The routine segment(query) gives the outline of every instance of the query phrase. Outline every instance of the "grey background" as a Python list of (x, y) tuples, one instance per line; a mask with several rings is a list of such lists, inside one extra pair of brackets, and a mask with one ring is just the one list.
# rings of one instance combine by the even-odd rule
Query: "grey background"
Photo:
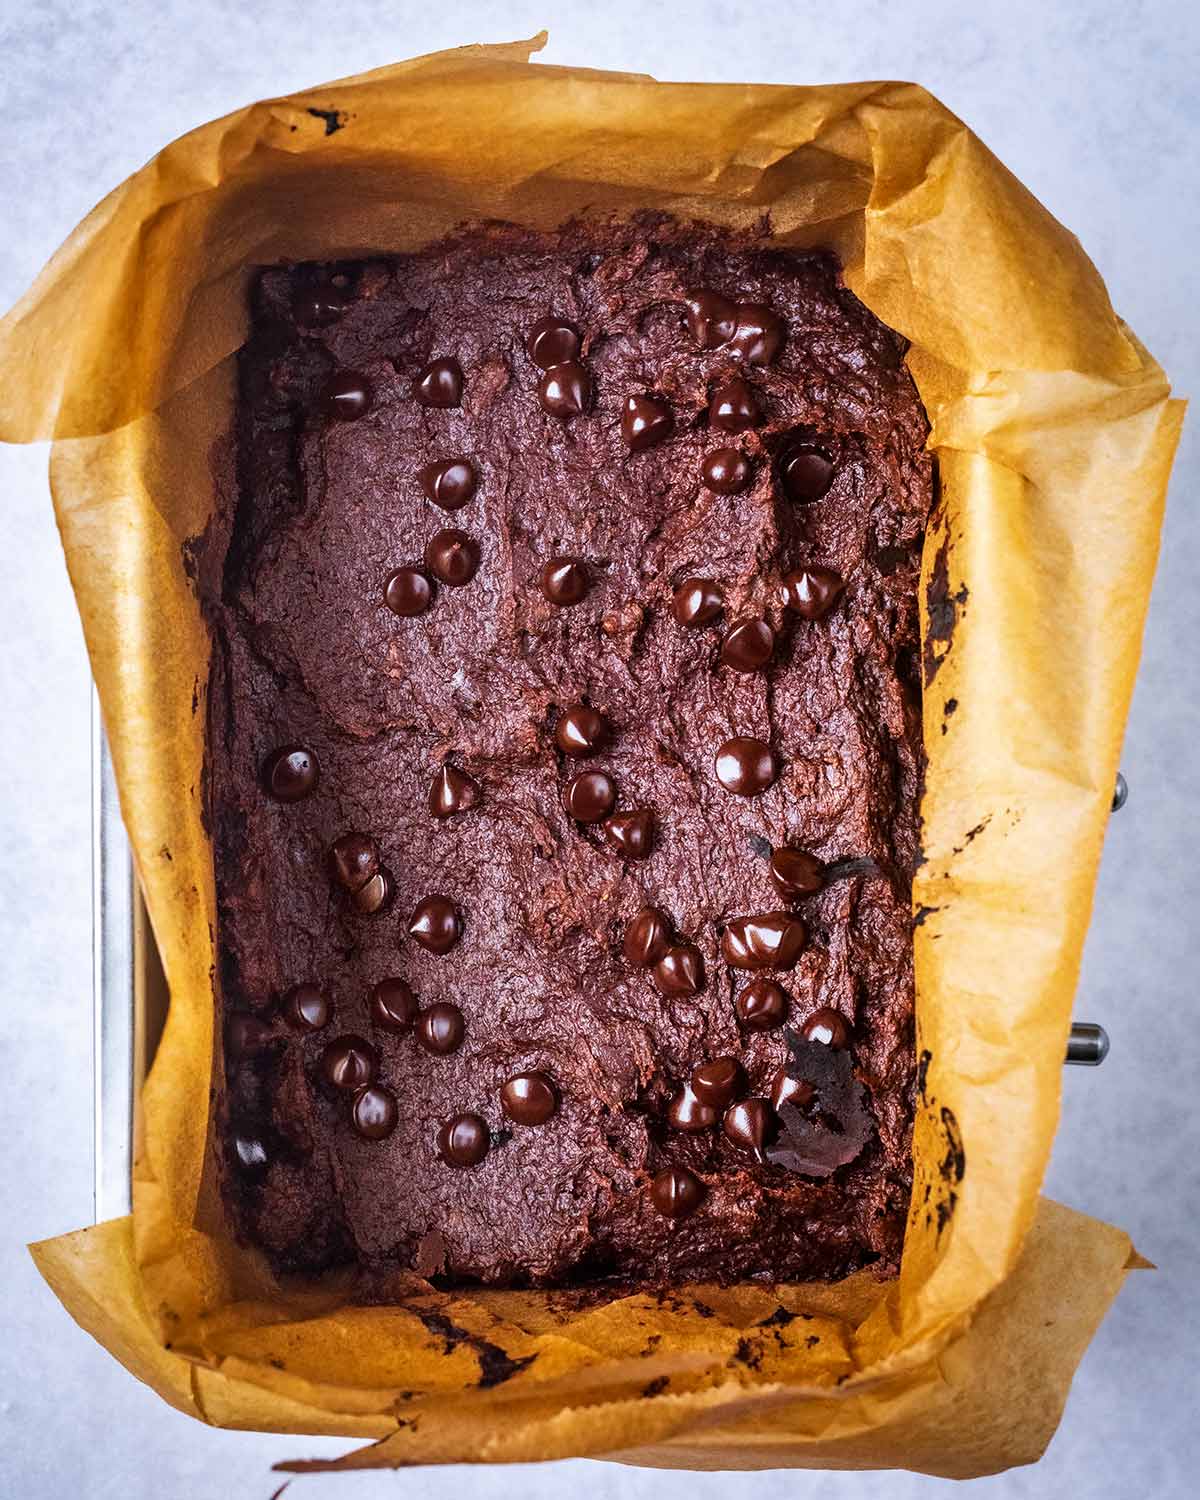
[[(1106, 277), (1116, 305), (1187, 395), (1198, 388), (1200, 8), (1174, 3), (1013, 0), (1003, 3), (660, 3), (649, 0), (436, 5), (387, 0), (127, 0), (111, 7), (88, 0), (0, 0), (0, 205), (0, 306), (8, 307), (92, 203), (177, 134), (245, 102), (467, 40), (512, 40), (553, 22), (546, 60), (645, 71), (666, 79), (822, 82), (901, 76), (922, 82), (962, 115), (1086, 246)], [(91, 1212), (91, 1058), (88, 669), (47, 496), (44, 449), (0, 451), (0, 925), (0, 1184), (0, 1496), (268, 1498), (274, 1459), (342, 1451), (344, 1442), (213, 1432), (169, 1410), (73, 1326), (34, 1272), (23, 1243), (85, 1224)], [(1197, 490), (1200, 460), (1194, 419), (1176, 465), (1161, 562), (1124, 758), (1132, 795), (1108, 839), (1076, 1013), (1107, 1024), (1114, 1050), (1101, 1072), (1070, 1071), (1048, 1190), (1069, 1204), (1123, 1224), (1160, 1271), (1133, 1277), (1083, 1362), (1059, 1433), (1039, 1466), (976, 1482), (979, 1495), (1191, 1496), (1200, 1297), (1195, 1296), (1200, 1138), (1192, 1105), (1200, 1056), (1192, 989), (1200, 957), (1195, 820), (1198, 743)], [(451, 1496), (468, 1483), (479, 1496), (747, 1496), (931, 1496), (947, 1483), (906, 1475), (668, 1476), (587, 1462), (471, 1472), (431, 1470), (299, 1482), (290, 1494)]]

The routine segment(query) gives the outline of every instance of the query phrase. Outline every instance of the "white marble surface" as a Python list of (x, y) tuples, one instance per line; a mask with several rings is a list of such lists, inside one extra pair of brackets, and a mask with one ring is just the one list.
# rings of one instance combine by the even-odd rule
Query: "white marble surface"
[[(1200, 247), (1199, 104), (1200, 12), (1176, 0), (1009, 0), (1004, 4), (896, 0), (742, 5), (733, 1), (416, 5), (406, 0), (139, 0), (0, 0), (1, 165), (0, 305), (8, 306), (92, 202), (173, 136), (244, 102), (446, 45), (529, 35), (557, 16), (545, 59), (651, 72), (661, 78), (806, 82), (896, 77), (918, 79), (961, 114), (1090, 249), (1121, 311), (1187, 394), (1196, 388)], [(36, 1275), (22, 1244), (87, 1222), (91, 1207), (88, 671), (47, 497), (44, 450), (0, 450), (4, 543), (0, 548), (0, 972), (0, 1180), (6, 1187), (0, 1242), (0, 1494), (25, 1500), (268, 1497), (276, 1458), (341, 1451), (343, 1443), (211, 1431), (169, 1410), (74, 1328)], [(1133, 791), (1108, 840), (1077, 1013), (1104, 1021), (1113, 1036), (1113, 1054), (1100, 1073), (1069, 1071), (1049, 1190), (1068, 1203), (1126, 1225), (1160, 1271), (1133, 1277), (1082, 1364), (1061, 1430), (1039, 1466), (976, 1482), (980, 1496), (1195, 1494), (1188, 1423), (1197, 1406), (1200, 1138), (1193, 1105), (1200, 1062), (1193, 981), (1200, 962), (1200, 886), (1195, 849), (1200, 702), (1197, 490), (1200, 454), (1193, 426), (1177, 462), (1162, 559), (1124, 761)], [(577, 1463), (472, 1472), (430, 1470), (304, 1482), (290, 1493), (448, 1497), (469, 1483), (481, 1497), (579, 1492), (594, 1496), (931, 1496), (946, 1483), (907, 1475), (679, 1476)]]

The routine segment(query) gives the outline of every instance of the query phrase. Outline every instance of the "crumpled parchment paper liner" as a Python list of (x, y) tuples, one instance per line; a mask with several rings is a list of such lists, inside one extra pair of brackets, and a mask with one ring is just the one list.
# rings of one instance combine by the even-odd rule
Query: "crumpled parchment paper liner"
[[(173, 999), (141, 1107), (133, 1216), (34, 1246), (39, 1267), (77, 1320), (171, 1403), (217, 1425), (375, 1438), (345, 1466), (594, 1455), (679, 1467), (902, 1466), (963, 1477), (1034, 1459), (1050, 1436), (1081, 1352), (1135, 1257), (1125, 1234), (1037, 1197), (1057, 1120), (1064, 1044), (1182, 411), (1158, 366), (1113, 313), (1101, 280), (1077, 244), (957, 119), (917, 86), (893, 83), (797, 88), (657, 84), (647, 78), (530, 65), (534, 43), (447, 52), (246, 109), (179, 139), (114, 192), (78, 228), (0, 327), (0, 437), (52, 437), (51, 486), (116, 763), (122, 804)], [(649, 207), (746, 228), (766, 215), (780, 243), (835, 248), (857, 295), (912, 341), (909, 362), (930, 415), (942, 486), (923, 559), (926, 750), (925, 858), (914, 883), (920, 1097), (914, 1139), (916, 1182), (900, 1280), (884, 1286), (862, 1275), (838, 1286), (700, 1288), (626, 1297), (435, 1290), (414, 1278), (391, 1307), (346, 1307), (339, 1283), (284, 1289), (224, 1236), (207, 1149), (212, 1040), (213, 878), (200, 801), (208, 643), (183, 557), (216, 505), (211, 454), (230, 423), (232, 355), (244, 336), (246, 282), (255, 263), (411, 249), (471, 218), (501, 217), (535, 225)]]

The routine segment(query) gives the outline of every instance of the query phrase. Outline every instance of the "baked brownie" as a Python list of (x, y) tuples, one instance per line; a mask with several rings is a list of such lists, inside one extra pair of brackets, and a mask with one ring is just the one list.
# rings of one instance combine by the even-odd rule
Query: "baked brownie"
[(537, 233), (483, 225), (410, 256), (263, 270), (253, 283), (251, 335), (239, 358), (236, 502), (214, 533), (224, 564), (204, 593), (213, 639), (206, 797), (215, 853), (224, 1070), (219, 1110), (223, 1189), (236, 1232), (282, 1272), (356, 1265), (367, 1293), (394, 1272), (507, 1285), (837, 1277), (865, 1264), (896, 1271), (911, 1181), (913, 1002), (910, 896), (921, 772), (916, 583), (932, 480), (925, 414), (902, 360), (905, 344), (844, 289), (832, 258), (658, 216)]

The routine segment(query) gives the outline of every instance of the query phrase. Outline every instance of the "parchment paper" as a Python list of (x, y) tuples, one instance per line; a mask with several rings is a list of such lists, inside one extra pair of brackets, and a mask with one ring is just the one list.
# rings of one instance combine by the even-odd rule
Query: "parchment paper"
[[(1135, 1256), (1124, 1233), (1037, 1198), (1057, 1119), (1064, 1044), (1182, 411), (1158, 366), (1114, 314), (1100, 278), (1076, 242), (956, 119), (919, 87), (894, 82), (816, 88), (662, 85), (642, 77), (529, 65), (533, 43), (446, 52), (243, 110), (175, 141), (89, 215), (0, 327), (0, 434), (11, 441), (53, 436), (53, 495), (114, 753), (124, 812), (171, 990), (170, 1016), (141, 1105), (133, 1216), (33, 1247), (40, 1269), (77, 1320), (171, 1403), (217, 1425), (376, 1438), (348, 1466), (591, 1455), (679, 1467), (900, 1466), (965, 1477), (1036, 1458), (1055, 1426), (1076, 1361)], [(244, 337), (246, 282), (255, 263), (409, 250), (469, 219), (496, 216), (537, 226), (647, 206), (737, 227), (769, 219), (780, 243), (835, 248), (854, 292), (913, 342), (909, 361), (930, 415), (942, 496), (925, 545), (925, 858), (914, 885), (921, 1093), (914, 1142), (916, 1185), (898, 1282), (697, 1289), (596, 1301), (565, 1294), (438, 1292), (416, 1279), (393, 1307), (345, 1307), (335, 1285), (284, 1291), (225, 1239), (205, 1172), (212, 1037), (213, 877), (200, 800), (208, 645), (181, 550), (213, 513), (210, 446), (230, 424), (232, 354)]]

